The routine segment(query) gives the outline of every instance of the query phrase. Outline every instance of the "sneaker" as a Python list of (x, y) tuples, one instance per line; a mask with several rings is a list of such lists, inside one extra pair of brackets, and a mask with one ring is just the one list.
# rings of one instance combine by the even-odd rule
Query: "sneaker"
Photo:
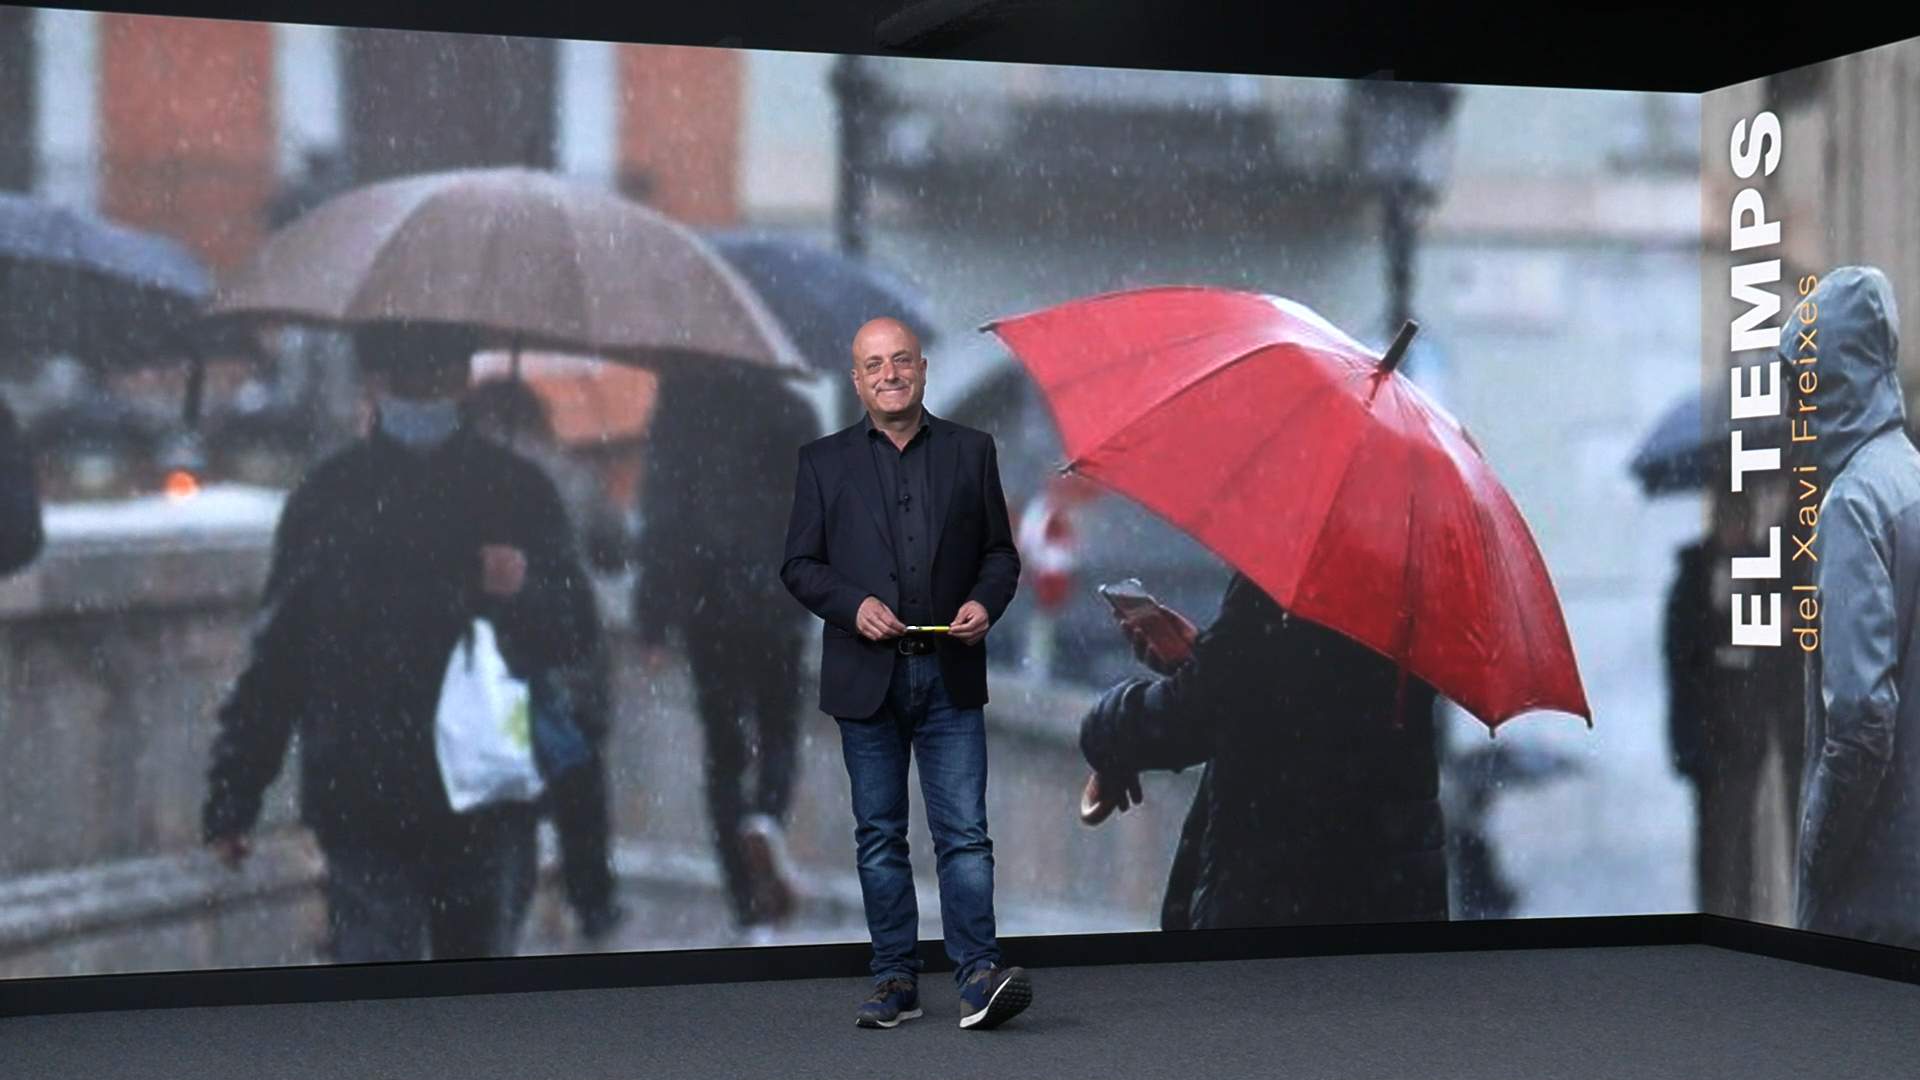
[(977, 970), (960, 989), (962, 1016), (960, 1023), (961, 1028), (988, 1030), (996, 1027), (1023, 1011), (1031, 1004), (1033, 995), (1031, 981), (1020, 967), (1002, 968), (996, 966)]
[(921, 1017), (923, 1013), (919, 1006), (916, 983), (893, 977), (876, 986), (872, 995), (858, 1007), (856, 1025), (865, 1028), (887, 1029), (895, 1027), (902, 1021)]
[(753, 885), (752, 905), (756, 916), (770, 923), (782, 923), (792, 915), (797, 899), (788, 879), (789, 875), (783, 834), (777, 822), (768, 815), (756, 814), (746, 819), (740, 830), (741, 843)]

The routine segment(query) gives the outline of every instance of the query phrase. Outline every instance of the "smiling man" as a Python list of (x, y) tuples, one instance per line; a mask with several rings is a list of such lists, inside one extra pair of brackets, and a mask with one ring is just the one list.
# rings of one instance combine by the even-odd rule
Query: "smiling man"
[(802, 447), (781, 579), (798, 600), (825, 621), (819, 707), (839, 721), (854, 810), (858, 869), (873, 948), (874, 993), (858, 1010), (860, 1027), (890, 1028), (919, 1015), (918, 909), (908, 851), (908, 762), (916, 755), (937, 863), (945, 946), (956, 967), (963, 1028), (992, 1029), (1031, 1003), (1031, 982), (1019, 968), (1002, 968), (993, 912), (993, 858), (985, 805), (987, 767), (983, 707), (988, 700), (984, 640), (1015, 595), (1019, 567), (991, 436), (930, 416), (923, 407), (927, 363), (913, 333), (896, 319), (867, 322), (854, 337), (852, 379), (868, 414), (861, 423)]

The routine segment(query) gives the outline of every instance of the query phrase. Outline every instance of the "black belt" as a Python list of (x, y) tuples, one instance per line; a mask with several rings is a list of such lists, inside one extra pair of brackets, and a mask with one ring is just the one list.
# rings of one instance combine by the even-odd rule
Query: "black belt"
[(895, 639), (895, 647), (897, 652), (902, 655), (927, 655), (935, 652), (936, 644), (934, 640), (916, 635), (907, 635)]

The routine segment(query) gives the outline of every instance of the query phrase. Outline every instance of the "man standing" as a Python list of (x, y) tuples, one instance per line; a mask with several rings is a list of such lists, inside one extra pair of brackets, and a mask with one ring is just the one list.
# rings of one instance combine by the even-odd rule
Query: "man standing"
[[(781, 578), (793, 595), (825, 622), (819, 707), (838, 721), (851, 785), (859, 875), (873, 948), (874, 993), (859, 1008), (857, 1024), (886, 1029), (921, 1014), (917, 990), (917, 905), (907, 843), (909, 759), (916, 754), (937, 862), (944, 938), (960, 990), (963, 1028), (992, 1029), (1029, 1005), (1033, 988), (1021, 968), (1002, 968), (993, 915), (993, 859), (985, 808), (987, 766), (983, 708), (988, 699), (983, 639), (1014, 597), (1019, 567), (991, 436), (933, 417), (923, 407), (926, 364), (915, 336), (898, 320), (881, 317), (862, 326), (853, 341), (853, 383), (868, 413), (861, 423), (802, 447)], [(938, 624), (951, 627), (944, 633), (908, 630)]]
[(1811, 460), (1828, 487), (1819, 515), (1816, 581), (1821, 607), (1821, 646), (1810, 658), (1808, 690), (1808, 773), (1800, 823), (1797, 922), (1804, 929), (1912, 948), (1920, 945), (1920, 797), (1920, 636), (1915, 635), (1916, 598), (1920, 598), (1920, 456), (1904, 431), (1904, 402), (1897, 376), (1898, 322), (1891, 285), (1877, 269), (1850, 267), (1832, 271), (1797, 310), (1782, 335), (1781, 353), (1790, 362), (1799, 355), (1799, 330), (1818, 328), (1818, 387)]
[(373, 433), (321, 463), (290, 496), (278, 524), (260, 624), (250, 662), (220, 710), (203, 819), (204, 837), (231, 866), (246, 857), (248, 833), (294, 732), (301, 738), (301, 815), (324, 851), (332, 958), (340, 963), (511, 954), (536, 881), (535, 806), (505, 801), (458, 813), (451, 808), (437, 762), (436, 711), (448, 660), (476, 617), (490, 620), (509, 669), (522, 680), (587, 662), (599, 643), (592, 599), (556, 491), (534, 465), (459, 425), (458, 401), (477, 340), (461, 327), (394, 322), (356, 332), (358, 356), (384, 384)]

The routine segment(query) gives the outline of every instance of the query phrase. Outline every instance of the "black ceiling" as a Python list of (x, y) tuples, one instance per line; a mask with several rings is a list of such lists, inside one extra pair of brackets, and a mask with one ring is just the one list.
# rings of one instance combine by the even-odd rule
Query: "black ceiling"
[(1424, 4), (1414, 0), (948, 0), (627, 0), (617, 3), (539, 0), (121, 0), (117, 3), (53, 3), (45, 6), (303, 22), (683, 44), (1359, 78), (1387, 70), (1397, 79), (1607, 88), (1702, 91), (1920, 35), (1920, 5), (1891, 4), (1878, 15), (1828, 19), (1824, 12), (1866, 10), (1773, 2), (1676, 4), (1569, 2)]

